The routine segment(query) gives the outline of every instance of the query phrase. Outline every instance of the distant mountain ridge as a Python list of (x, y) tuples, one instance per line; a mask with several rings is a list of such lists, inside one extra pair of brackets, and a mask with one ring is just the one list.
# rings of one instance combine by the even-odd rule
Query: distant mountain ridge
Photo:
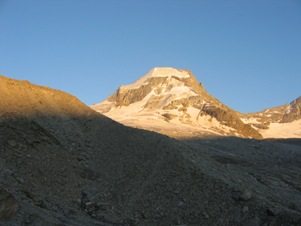
[(243, 119), (245, 117), (254, 117), (258, 119), (259, 120), (259, 124), (252, 124), (256, 127), (257, 126), (264, 126), (264, 124), (274, 123), (278, 122), (279, 123), (287, 123), (295, 121), (301, 119), (301, 96), (289, 103), (281, 106), (270, 108), (265, 109), (262, 111), (253, 113), (243, 114), (242, 115)]
[(260, 139), (263, 138), (262, 131), (269, 128), (270, 123), (278, 123), (291, 122), (300, 119), (300, 108), (301, 97), (294, 101), (288, 107), (287, 105), (274, 108), (267, 109), (263, 112), (247, 114), (240, 113), (230, 108), (208, 93), (202, 85), (189, 70), (183, 70), (171, 68), (154, 68), (145, 75), (132, 84), (126, 86), (122, 85), (109, 97), (104, 101), (98, 104), (92, 105), (91, 108), (113, 119), (126, 125), (156, 131), (173, 137), (186, 138), (215, 135), (228, 136), (235, 136)]
[(259, 131), (265, 138), (301, 138), (301, 115), (300, 111), (301, 107), (300, 103), (301, 101), (301, 97), (299, 97), (291, 102), (291, 103), (276, 107), (264, 109), (263, 111), (253, 113), (245, 114), (241, 114), (241, 118), (243, 121)]
[[(120, 86), (118, 90), (106, 100), (104, 102), (91, 106), (95, 110), (124, 124), (157, 131), (161, 132), (165, 131), (166, 134), (176, 136), (190, 137), (204, 135), (218, 135), (239, 136), (257, 138), (262, 138), (261, 134), (252, 127), (241, 120), (239, 113), (225, 105), (207, 92), (201, 83), (198, 82), (192, 73), (188, 70), (180, 70), (172, 68), (155, 68), (131, 85), (124, 86)], [(169, 134), (177, 131), (172, 130), (173, 125), (175, 128), (182, 127), (176, 134)]]

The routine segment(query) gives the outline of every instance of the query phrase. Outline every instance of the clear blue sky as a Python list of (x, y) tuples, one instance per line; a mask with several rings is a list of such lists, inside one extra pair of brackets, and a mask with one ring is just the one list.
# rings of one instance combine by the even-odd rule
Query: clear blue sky
[(111, 94), (122, 84), (130, 84), (145, 74), (153, 67), (166, 66), (184, 69), (190, 69), (207, 90), (211, 94), (227, 105), (241, 112), (252, 112), (287, 103), (301, 95), (301, 0), (0, 0), (0, 74), (17, 79), (28, 80), (36, 84), (43, 85), (69, 92), (88, 105), (102, 101)]

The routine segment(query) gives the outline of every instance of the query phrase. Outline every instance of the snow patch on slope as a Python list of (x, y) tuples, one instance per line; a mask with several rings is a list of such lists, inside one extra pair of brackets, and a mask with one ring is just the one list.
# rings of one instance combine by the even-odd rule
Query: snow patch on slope
[(301, 119), (288, 123), (271, 123), (269, 127), (269, 129), (260, 131), (264, 138), (300, 138), (301, 136)]
[(151, 77), (168, 77), (175, 76), (179, 78), (189, 78), (190, 76), (187, 72), (183, 71), (180, 71), (176, 69), (167, 67), (161, 68), (157, 67), (150, 71), (152, 71)]
[(196, 96), (199, 94), (197, 94), (191, 90), (192, 89), (186, 86), (176, 86), (178, 87), (173, 87), (169, 92), (169, 94), (175, 95), (175, 96), (183, 98), (184, 97), (192, 96)]
[[(174, 137), (190, 137), (202, 135), (220, 135), (231, 134), (239, 136), (239, 134), (232, 128), (223, 125), (213, 117), (206, 115), (201, 116), (199, 109), (192, 107), (188, 107), (186, 112), (183, 112), (176, 109), (170, 110), (164, 110), (161, 108), (150, 109), (146, 109), (145, 106), (150, 99), (153, 94), (154, 96), (153, 90), (151, 96), (150, 94), (141, 101), (131, 104), (128, 106), (117, 107), (113, 107), (110, 111), (103, 114), (127, 126), (138, 128), (146, 129), (152, 131), (158, 132)], [(167, 120), (164, 116), (164, 114), (170, 114), (174, 116), (174, 118)]]

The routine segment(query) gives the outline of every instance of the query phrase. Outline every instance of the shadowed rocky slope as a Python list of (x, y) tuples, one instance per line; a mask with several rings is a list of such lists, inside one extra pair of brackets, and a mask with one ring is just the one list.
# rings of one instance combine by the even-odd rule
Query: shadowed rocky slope
[[(258, 154), (267, 150), (275, 150), (274, 145), (264, 141), (246, 140), (209, 140), (181, 142), (156, 133), (127, 127), (95, 112), (73, 97), (66, 93), (48, 88), (36, 86), (29, 83), (0, 77), (0, 188), (0, 225), (162, 225), (297, 225), (301, 224), (300, 195), (300, 151), (295, 144), (281, 144), (286, 148), (276, 149), (275, 153), (282, 153), (282, 149), (290, 150), (290, 155), (278, 155), (282, 162), (277, 163), (279, 159), (263, 155), (262, 162), (268, 160), (272, 168), (280, 164), (280, 172), (286, 172), (285, 176), (272, 173), (269, 177), (267, 168), (255, 167), (256, 176), (247, 173), (257, 161), (253, 160), (248, 164), (248, 155), (259, 149)], [(244, 152), (245, 156), (228, 153), (235, 145), (237, 153)], [(293, 158), (289, 169), (285, 168), (287, 161), (283, 156)], [(267, 182), (260, 182), (261, 175), (267, 177)]]

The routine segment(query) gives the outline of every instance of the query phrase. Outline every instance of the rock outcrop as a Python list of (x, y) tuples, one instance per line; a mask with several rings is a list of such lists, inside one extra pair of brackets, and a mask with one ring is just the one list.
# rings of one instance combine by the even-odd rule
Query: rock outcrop
[(286, 123), (301, 119), (301, 96), (299, 97), (290, 103), (289, 107), (288, 107), (283, 115), (281, 121), (279, 122)]
[(5, 189), (1, 188), (0, 189), (0, 220), (6, 220), (14, 216), (17, 212), (19, 208), (19, 206), (16, 200), (13, 195), (6, 191)]

